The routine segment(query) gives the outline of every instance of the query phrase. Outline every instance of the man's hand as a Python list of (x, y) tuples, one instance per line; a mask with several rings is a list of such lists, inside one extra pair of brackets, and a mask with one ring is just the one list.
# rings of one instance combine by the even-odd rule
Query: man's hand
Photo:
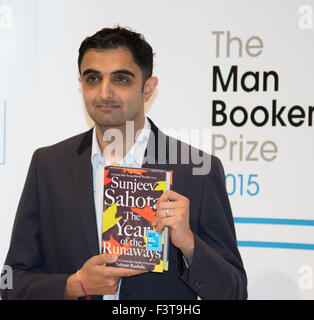
[[(82, 268), (79, 270), (80, 278), (88, 295), (97, 295), (114, 294), (117, 292), (119, 283), (121, 277), (128, 277), (141, 274), (148, 271), (129, 269), (125, 268), (111, 267), (104, 266), (105, 263), (115, 263), (118, 257), (105, 254), (101, 254), (93, 257), (86, 261)], [(65, 293), (65, 299), (75, 299), (84, 296), (78, 280), (76, 272), (70, 276), (67, 281)]]
[(189, 263), (191, 263), (194, 251), (194, 237), (189, 224), (189, 199), (171, 190), (168, 190), (160, 196), (157, 202), (157, 213), (153, 225), (158, 232), (162, 232), (165, 227), (169, 227), (170, 238), (173, 245), (180, 249), (183, 254)]

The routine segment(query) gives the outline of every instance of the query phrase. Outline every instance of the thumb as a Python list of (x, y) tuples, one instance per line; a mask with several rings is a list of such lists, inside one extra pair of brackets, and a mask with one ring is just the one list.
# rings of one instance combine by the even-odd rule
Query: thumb
[(97, 255), (93, 257), (90, 259), (90, 263), (94, 264), (95, 265), (105, 265), (107, 263), (113, 263), (117, 261), (118, 257), (117, 255), (112, 255), (105, 253), (103, 254)]

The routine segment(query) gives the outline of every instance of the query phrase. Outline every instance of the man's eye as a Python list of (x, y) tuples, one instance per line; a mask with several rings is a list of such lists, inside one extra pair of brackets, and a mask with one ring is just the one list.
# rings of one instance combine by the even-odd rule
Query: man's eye
[(99, 76), (93, 75), (91, 75), (85, 80), (90, 83), (97, 82), (99, 80)]
[(120, 82), (124, 83), (128, 82), (128, 78), (124, 76), (118, 76), (114, 79), (118, 82)]

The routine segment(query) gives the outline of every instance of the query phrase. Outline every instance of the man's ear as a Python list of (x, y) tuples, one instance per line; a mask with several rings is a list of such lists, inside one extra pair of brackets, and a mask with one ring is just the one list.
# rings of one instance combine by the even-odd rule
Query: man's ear
[(158, 84), (158, 78), (154, 76), (146, 80), (145, 84), (144, 85), (143, 95), (144, 103), (145, 103), (149, 100)]

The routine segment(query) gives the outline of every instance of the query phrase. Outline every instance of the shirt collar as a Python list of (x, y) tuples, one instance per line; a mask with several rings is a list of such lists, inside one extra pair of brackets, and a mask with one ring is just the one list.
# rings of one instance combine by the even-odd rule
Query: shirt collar
[[(143, 158), (144, 156), (148, 141), (151, 130), (151, 126), (146, 116), (145, 117), (145, 121), (143, 129), (140, 130), (132, 147), (126, 156), (122, 160), (120, 163), (120, 166), (141, 167)], [(110, 165), (110, 163), (106, 161), (103, 157), (101, 150), (99, 146), (96, 134), (96, 127), (93, 128), (92, 143), (92, 149), (91, 160), (93, 168), (97, 169), (100, 164), (104, 167)]]

